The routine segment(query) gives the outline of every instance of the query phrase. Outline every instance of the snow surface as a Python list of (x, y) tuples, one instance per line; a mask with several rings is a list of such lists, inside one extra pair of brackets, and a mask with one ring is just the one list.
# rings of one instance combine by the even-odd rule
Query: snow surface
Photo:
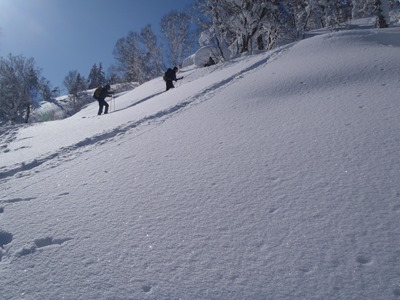
[(25, 126), (1, 127), (0, 147), (0, 299), (400, 299), (400, 104), (400, 27), (382, 30), (365, 29), (323, 34), (261, 54), (243, 57), (207, 68), (189, 68), (180, 72), (184, 79), (177, 82), (175, 89), (166, 92), (161, 77), (151, 81), (115, 99), (115, 109), (108, 115), (96, 116), (97, 102), (68, 119)]

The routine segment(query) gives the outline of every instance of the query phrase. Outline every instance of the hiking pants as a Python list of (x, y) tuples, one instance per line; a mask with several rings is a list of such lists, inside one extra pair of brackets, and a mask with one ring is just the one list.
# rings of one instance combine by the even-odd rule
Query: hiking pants
[(166, 83), (166, 90), (167, 92), (170, 88), (174, 88), (173, 81), (171, 80), (167, 80)]
[(109, 113), (108, 112), (109, 105), (104, 99), (100, 99), (99, 101), (98, 99), (99, 105), (98, 115), (101, 115), (103, 111), (103, 107), (105, 107), (104, 115), (105, 114)]

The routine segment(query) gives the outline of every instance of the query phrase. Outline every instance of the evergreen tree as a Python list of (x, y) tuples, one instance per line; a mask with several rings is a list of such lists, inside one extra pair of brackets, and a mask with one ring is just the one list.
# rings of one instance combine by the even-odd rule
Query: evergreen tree
[(86, 79), (76, 70), (72, 71), (70, 71), (67, 75), (64, 80), (64, 84), (67, 89), (67, 90), (75, 111), (79, 109), (83, 103), (85, 95), (84, 91), (88, 89), (87, 88)]
[(95, 63), (92, 67), (89, 74), (88, 79), (88, 88), (91, 89), (104, 85), (106, 82), (105, 75), (103, 71), (102, 63), (100, 63), (98, 68), (96, 64)]

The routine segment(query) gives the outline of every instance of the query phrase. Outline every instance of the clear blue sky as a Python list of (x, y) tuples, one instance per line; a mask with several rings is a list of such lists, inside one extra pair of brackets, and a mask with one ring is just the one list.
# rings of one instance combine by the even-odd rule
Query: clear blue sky
[(42, 69), (42, 75), (51, 81), (52, 85), (64, 89), (62, 82), (69, 71), (78, 70), (83, 76), (87, 77), (92, 65), (102, 62), (106, 72), (110, 64), (116, 63), (112, 54), (116, 41), (120, 38), (125, 37), (129, 31), (139, 32), (146, 25), (151, 24), (154, 32), (158, 35), (161, 18), (172, 10), (183, 11), (194, 0), (0, 0), (0, 56), (5, 57), (10, 53), (14, 55), (22, 55), (27, 58), (35, 58), (36, 66)]

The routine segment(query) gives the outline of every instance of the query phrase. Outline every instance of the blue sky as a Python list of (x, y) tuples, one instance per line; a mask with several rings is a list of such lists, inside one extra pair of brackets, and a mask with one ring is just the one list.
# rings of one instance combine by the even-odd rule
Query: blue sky
[(52, 85), (64, 89), (62, 82), (69, 71), (77, 70), (86, 78), (93, 64), (102, 62), (105, 70), (116, 61), (112, 54), (116, 41), (120, 38), (126, 36), (129, 31), (139, 32), (146, 25), (151, 24), (154, 31), (159, 32), (161, 18), (172, 10), (183, 11), (194, 0), (0, 0), (0, 56), (4, 57), (11, 53), (15, 55), (22, 55), (27, 58), (34, 57), (37, 67), (42, 68), (42, 75), (51, 81)]

